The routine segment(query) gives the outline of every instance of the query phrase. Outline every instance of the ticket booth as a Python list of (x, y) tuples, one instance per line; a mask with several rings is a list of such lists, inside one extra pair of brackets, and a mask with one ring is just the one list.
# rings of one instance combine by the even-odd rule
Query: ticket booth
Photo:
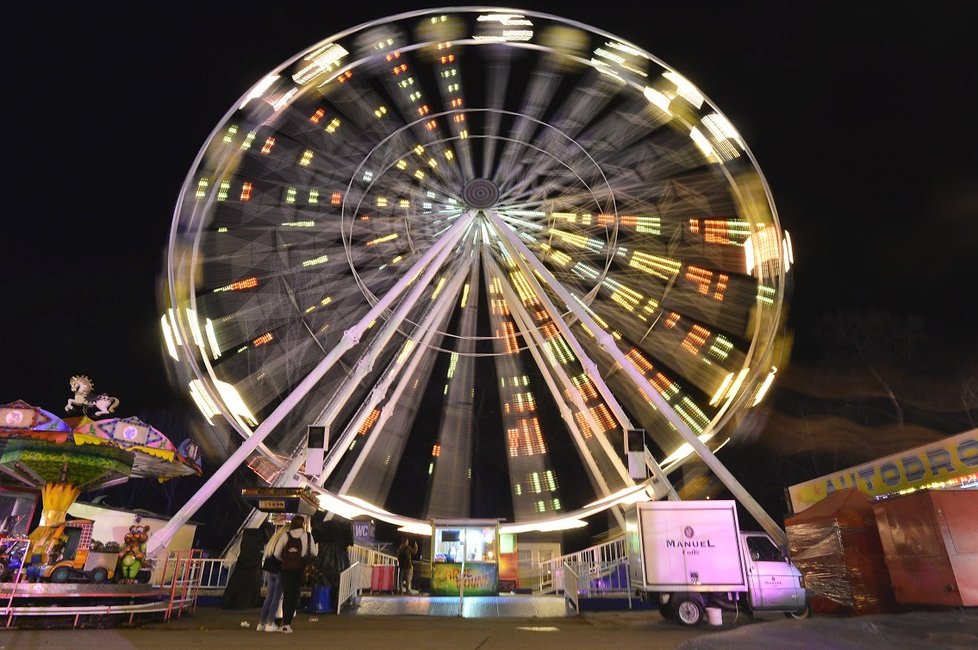
[(499, 595), (499, 520), (433, 520), (431, 596)]

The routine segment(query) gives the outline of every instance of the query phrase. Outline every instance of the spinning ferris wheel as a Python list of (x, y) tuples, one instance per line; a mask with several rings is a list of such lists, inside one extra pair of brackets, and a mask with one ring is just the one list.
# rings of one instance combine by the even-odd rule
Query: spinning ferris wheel
[[(713, 454), (771, 382), (790, 250), (761, 171), (734, 126), (691, 82), (641, 48), (597, 29), (554, 16), (504, 9), (454, 8), (404, 13), (346, 31), (314, 45), (264, 77), (233, 106), (200, 151), (184, 185), (171, 229), (167, 274), (169, 308), (162, 324), (184, 384), (213, 424), (226, 423), (244, 440), (222, 472), (244, 462), (271, 483), (287, 481), (299, 470), (333, 508), (361, 508), (406, 524), (434, 517), (492, 517), (544, 527), (585, 506), (566, 497), (567, 485), (585, 483), (597, 501), (642, 488), (670, 492), (669, 475), (690, 458), (701, 458), (739, 498), (750, 500)], [(508, 493), (488, 513), (473, 491), (489, 465), (504, 468)], [(312, 431), (328, 440), (322, 465), (300, 467)], [(391, 509), (404, 480), (424, 495), (405, 513)], [(655, 486), (636, 481), (627, 454), (639, 452)]]

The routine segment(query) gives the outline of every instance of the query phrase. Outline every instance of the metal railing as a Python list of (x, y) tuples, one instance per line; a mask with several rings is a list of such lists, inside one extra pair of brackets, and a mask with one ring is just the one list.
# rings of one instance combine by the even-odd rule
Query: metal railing
[(175, 611), (178, 619), (186, 608), (191, 613), (195, 612), (203, 575), (203, 568), (208, 559), (202, 558), (200, 549), (187, 549), (187, 550), (171, 552), (167, 557), (162, 576), (161, 588), (165, 590), (169, 587), (169, 606), (166, 610), (165, 620), (169, 620)]
[(578, 588), (578, 577), (571, 566), (565, 563), (562, 567), (562, 575), (561, 584), (564, 598), (570, 601), (577, 613), (580, 613), (579, 595)]
[(397, 557), (389, 554), (359, 545), (353, 545), (349, 551), (349, 555), (351, 563), (359, 562), (364, 565), (398, 565)]
[[(199, 557), (194, 560), (194, 568), (195, 574), (199, 579), (199, 590), (207, 593), (222, 592), (227, 587), (231, 573), (235, 563), (232, 561), (219, 558), (205, 558)], [(172, 581), (173, 572), (177, 567), (171, 560), (172, 554), (168, 557), (159, 582), (160, 586), (169, 585)]]
[(398, 562), (397, 557), (377, 550), (358, 545), (355, 545), (349, 549), (350, 564), (359, 563), (362, 569), (358, 571), (358, 590), (371, 590), (372, 567), (377, 565), (384, 566), (397, 566)]
[(541, 563), (541, 568), (546, 578), (542, 580), (540, 593), (548, 593), (565, 584), (564, 569), (569, 566), (574, 572), (577, 582), (576, 591), (588, 598), (599, 597), (627, 597), (631, 608), (631, 588), (628, 567), (627, 549), (624, 538), (619, 538), (609, 542), (594, 546)]
[(61, 605), (13, 605), (17, 584), (22, 583), (23, 563), (11, 585), (10, 597), (2, 596), (7, 602), (3, 612), (7, 616), (6, 627), (11, 627), (16, 617), (29, 616), (74, 616), (73, 627), (77, 627), (81, 616), (98, 616), (128, 614), (130, 623), (138, 613), (164, 613), (164, 620), (168, 620), (175, 614), (179, 618), (186, 609), (190, 613), (194, 613), (203, 578), (208, 575), (211, 581), (217, 581), (222, 573), (211, 568), (216, 566), (215, 561), (200, 557), (200, 549), (189, 549), (184, 551), (171, 552), (166, 559), (162, 573), (163, 579), (156, 589), (146, 593), (144, 597), (153, 598), (151, 602), (123, 604)]
[(343, 570), (340, 574), (337, 603), (337, 614), (339, 614), (344, 604), (349, 600), (353, 606), (359, 602), (360, 592), (362, 588), (360, 573), (362, 565), (358, 562), (354, 562), (351, 566)]

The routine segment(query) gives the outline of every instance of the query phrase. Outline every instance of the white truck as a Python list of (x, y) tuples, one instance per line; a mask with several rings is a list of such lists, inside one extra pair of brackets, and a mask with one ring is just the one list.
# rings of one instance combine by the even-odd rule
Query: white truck
[(804, 618), (810, 614), (802, 574), (782, 553), (766, 532), (740, 532), (735, 501), (661, 501), (638, 503), (626, 515), (626, 537), (631, 585), (646, 600), (657, 599), (662, 616), (688, 626), (701, 624), (707, 607), (727, 609), (740, 608), (749, 611), (784, 612), (786, 616)]

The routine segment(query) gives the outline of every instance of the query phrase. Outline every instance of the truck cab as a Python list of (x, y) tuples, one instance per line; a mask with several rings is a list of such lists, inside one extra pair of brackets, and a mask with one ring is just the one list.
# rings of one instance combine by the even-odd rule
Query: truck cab
[(801, 572), (781, 551), (767, 534), (762, 532), (742, 532), (740, 536), (743, 556), (747, 567), (749, 603), (751, 610), (767, 610), (782, 611), (797, 616), (807, 613), (807, 600)]

